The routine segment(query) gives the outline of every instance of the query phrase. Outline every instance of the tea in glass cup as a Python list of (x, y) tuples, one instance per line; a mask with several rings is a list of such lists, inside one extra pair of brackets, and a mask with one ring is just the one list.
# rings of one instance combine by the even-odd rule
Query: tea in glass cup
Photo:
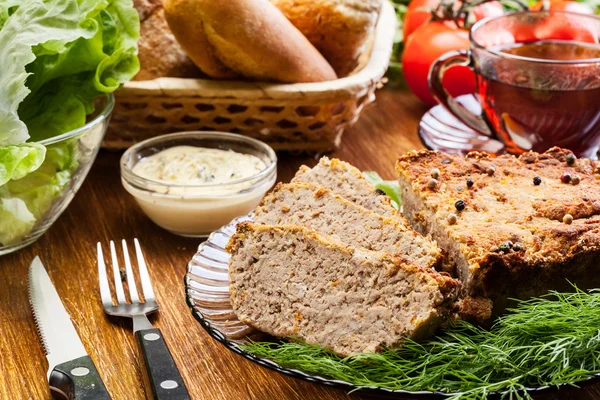
[[(588, 15), (551, 11), (515, 13), (479, 22), (472, 28), (470, 36), (471, 48), (469, 52), (449, 52), (435, 62), (430, 72), (430, 84), (434, 96), (452, 113), (470, 127), (482, 133), (497, 137), (504, 142), (508, 151), (516, 154), (530, 150), (542, 152), (553, 146), (558, 146), (572, 150), (579, 157), (596, 158), (600, 143), (600, 17)], [(441, 85), (441, 79), (446, 69), (455, 64), (467, 65), (475, 71), (477, 86), (476, 95), (481, 105), (482, 115), (475, 115), (467, 111), (448, 95)]]

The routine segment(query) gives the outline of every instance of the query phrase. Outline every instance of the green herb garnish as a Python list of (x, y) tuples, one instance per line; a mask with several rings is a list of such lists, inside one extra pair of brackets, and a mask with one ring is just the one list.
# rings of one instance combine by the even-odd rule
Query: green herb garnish
[(378, 189), (382, 190), (390, 199), (394, 208), (398, 209), (402, 203), (401, 198), (401, 194), (398, 182), (394, 180), (390, 181), (386, 181), (381, 178), (376, 172), (370, 171), (366, 171), (362, 173), (370, 183)]
[(523, 389), (529, 387), (553, 386), (561, 384), (572, 384), (587, 379), (600, 372), (600, 290), (585, 292), (577, 289), (574, 293), (550, 292), (547, 296), (520, 302), (510, 313), (499, 318), (489, 331), (465, 322), (459, 322), (453, 327), (443, 330), (435, 337), (421, 344), (408, 340), (402, 348), (377, 354), (371, 353), (342, 358), (319, 346), (295, 342), (255, 342), (242, 346), (245, 351), (270, 359), (284, 366), (348, 382), (359, 387), (374, 386), (391, 389), (439, 391), (454, 394), (451, 399), (485, 399), (490, 392), (504, 391), (506, 399), (532, 399)]

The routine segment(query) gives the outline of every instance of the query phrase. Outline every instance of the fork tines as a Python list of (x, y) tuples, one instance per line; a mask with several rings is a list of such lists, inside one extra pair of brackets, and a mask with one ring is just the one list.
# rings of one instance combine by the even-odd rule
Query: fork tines
[[(134, 239), (134, 243), (141, 285), (141, 293), (145, 300), (145, 303), (155, 302), (155, 297), (144, 257), (141, 248), (137, 239)], [(101, 243), (97, 242), (99, 283), (102, 302), (105, 308), (109, 308), (113, 306), (113, 302)], [(123, 286), (123, 280), (121, 276), (116, 247), (114, 242), (110, 240), (111, 264), (116, 294), (117, 305), (127, 304)], [(132, 265), (126, 240), (122, 240), (122, 245), (123, 257), (125, 264), (126, 280), (128, 284), (130, 298), (132, 304), (138, 304), (142, 303), (137, 290)]]

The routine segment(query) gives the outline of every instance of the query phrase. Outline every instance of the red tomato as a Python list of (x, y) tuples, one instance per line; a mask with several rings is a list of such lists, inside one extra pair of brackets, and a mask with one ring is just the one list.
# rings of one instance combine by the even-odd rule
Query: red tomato
[(403, 24), (403, 33), (405, 39), (420, 26), (430, 19), (432, 10), (436, 8), (440, 2), (440, 0), (412, 0), (409, 4), (406, 12)]
[(571, 14), (561, 13), (556, 13), (548, 17), (546, 21), (538, 26), (535, 31), (536, 39), (541, 40), (568, 40), (591, 43), (597, 43), (597, 38), (595, 24), (591, 23), (581, 23), (581, 20)]
[[(556, 13), (549, 15), (546, 21), (538, 26), (530, 35), (533, 37), (522, 37), (515, 35), (517, 41), (546, 40), (575, 40), (584, 42), (595, 43), (596, 39), (595, 30), (593, 26), (587, 26), (572, 16), (567, 14)], [(565, 11), (583, 14), (593, 14), (594, 12), (592, 8), (586, 4), (575, 1), (550, 0), (548, 9), (552, 11)], [(543, 3), (540, 2), (531, 7), (535, 12), (543, 9)]]
[[(428, 80), (429, 69), (435, 60), (444, 53), (453, 50), (465, 50), (469, 48), (468, 31), (457, 28), (454, 23), (448, 22), (431, 21), (419, 27), (407, 40), (402, 59), (404, 75), (408, 86), (414, 94), (426, 103), (433, 105), (437, 103), (429, 91)], [(475, 78), (473, 73), (468, 67), (456, 66), (447, 71), (443, 80), (444, 87), (454, 96), (475, 92)]]
[[(418, 27), (430, 20), (432, 11), (439, 5), (440, 0), (412, 0), (409, 4), (405, 15), (403, 29), (404, 39), (408, 38)], [(473, 12), (476, 22), (486, 17), (501, 16), (504, 12), (502, 5), (497, 1), (493, 1), (476, 6)], [(456, 4), (458, 9), (459, 4), (458, 1)]]
[(484, 3), (478, 6), (473, 9), (473, 14), (476, 21), (489, 17), (494, 17), (499, 16), (504, 14), (504, 10), (502, 5), (496, 1)]
[[(577, 1), (554, 0), (550, 0), (549, 6), (549, 10), (559, 11), (563, 11), (579, 13), (588, 14), (593, 14), (594, 10), (588, 5)], [(531, 10), (536, 11), (540, 11), (543, 7), (543, 2), (540, 1), (531, 7)]]

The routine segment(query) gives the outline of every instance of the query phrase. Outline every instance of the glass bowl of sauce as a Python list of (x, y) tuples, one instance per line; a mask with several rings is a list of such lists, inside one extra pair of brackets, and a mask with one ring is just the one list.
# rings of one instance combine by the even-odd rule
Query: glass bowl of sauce
[(131, 194), (148, 217), (159, 226), (175, 234), (192, 237), (205, 237), (237, 217), (250, 213), (260, 202), (266, 193), (275, 183), (277, 175), (277, 158), (272, 148), (260, 141), (236, 134), (216, 132), (184, 132), (160, 136), (138, 143), (127, 150), (120, 160), (123, 187)]

